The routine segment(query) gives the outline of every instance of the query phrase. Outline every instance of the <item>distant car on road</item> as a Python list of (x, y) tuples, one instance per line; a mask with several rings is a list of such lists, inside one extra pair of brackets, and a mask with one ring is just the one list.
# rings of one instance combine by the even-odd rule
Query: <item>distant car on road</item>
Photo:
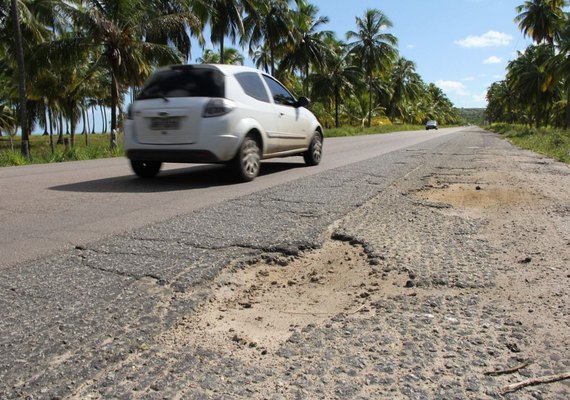
[(433, 129), (438, 130), (438, 126), (436, 121), (434, 120), (430, 120), (426, 122), (425, 129), (428, 130)]
[(228, 163), (242, 181), (252, 181), (259, 173), (261, 160), (274, 157), (302, 155), (306, 164), (311, 166), (319, 164), (322, 157), (323, 129), (315, 116), (307, 109), (310, 100), (304, 97), (297, 99), (276, 79), (254, 68), (231, 65), (198, 64), (194, 65), (175, 65), (159, 69), (151, 76), (129, 109), (124, 125), (125, 135), (124, 139), (125, 151), (134, 172), (141, 177), (152, 177), (158, 173), (163, 162), (186, 163)]

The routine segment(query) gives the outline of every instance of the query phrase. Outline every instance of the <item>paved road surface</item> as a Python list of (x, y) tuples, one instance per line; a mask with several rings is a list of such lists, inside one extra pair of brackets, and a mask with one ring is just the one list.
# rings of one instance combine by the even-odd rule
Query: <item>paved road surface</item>
[(222, 166), (167, 164), (158, 179), (147, 181), (136, 178), (131, 171), (127, 160), (122, 158), (5, 168), (0, 168), (0, 268), (78, 246), (85, 246), (88, 242), (143, 226), (161, 220), (297, 179), (397, 150), (428, 140), (458, 132), (459, 127), (436, 131), (401, 132), (396, 134), (326, 139), (323, 162), (317, 167), (305, 168), (301, 157), (270, 160), (263, 163), (262, 175), (253, 182), (245, 184), (236, 184)]

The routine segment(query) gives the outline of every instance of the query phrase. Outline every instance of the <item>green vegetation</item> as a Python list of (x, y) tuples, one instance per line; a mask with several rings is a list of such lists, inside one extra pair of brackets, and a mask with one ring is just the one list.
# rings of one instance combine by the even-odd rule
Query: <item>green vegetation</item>
[(52, 152), (48, 136), (30, 136), (30, 145), (31, 155), (28, 159), (22, 155), (20, 151), (20, 139), (14, 140), (13, 144), (6, 138), (0, 138), (0, 167), (34, 164), (52, 163), (123, 156), (124, 152), (121, 144), (112, 150), (109, 145), (110, 139), (109, 134), (95, 134), (89, 136), (89, 141), (87, 145), (84, 140), (77, 141), (74, 147), (67, 146), (67, 148), (63, 145), (57, 146), (54, 152)]
[(519, 52), (516, 58), (508, 63), (506, 79), (492, 84), (487, 93), (488, 104), (486, 114), (489, 122), (504, 122), (512, 124), (524, 124), (538, 128), (546, 126), (569, 129), (570, 125), (570, 14), (564, 10), (568, 5), (567, 0), (528, 0), (516, 9), (519, 14), (514, 18), (523, 33), (533, 39), (534, 43), (523, 52)]
[(506, 79), (492, 84), (487, 93), (488, 105), (486, 111), (487, 119), (492, 122), (491, 129), (502, 134), (511, 142), (521, 147), (532, 150), (564, 162), (570, 163), (570, 14), (565, 10), (568, 5), (567, 0), (527, 0), (516, 9), (519, 14), (514, 18), (523, 33), (535, 42), (523, 52), (519, 52), (516, 59), (508, 63)]
[(426, 128), (424, 126), (412, 125), (379, 125), (381, 126), (363, 127), (349, 127), (333, 128), (325, 131), (325, 137), (357, 136), (375, 134), (390, 133), (395, 132), (417, 130), (423, 130)]
[(505, 123), (496, 123), (491, 125), (490, 129), (504, 136), (507, 140), (520, 147), (534, 151), (560, 161), (570, 164), (570, 130), (564, 130), (549, 128), (536, 128), (523, 125), (513, 125)]
[[(192, 62), (191, 41), (193, 37), (205, 45), (204, 32), (210, 32), (210, 40), (219, 51), (206, 49), (198, 62), (243, 63), (245, 51), (258, 68), (268, 71), (291, 88), (297, 96), (304, 95), (312, 99), (311, 108), (326, 128), (357, 127), (376, 125), (401, 124), (422, 125), (427, 119), (436, 119), (441, 125), (458, 123), (460, 119), (456, 110), (440, 88), (421, 79), (413, 62), (400, 56), (397, 47), (397, 38), (389, 32), (393, 22), (380, 10), (370, 8), (357, 17), (354, 30), (339, 33), (347, 42), (338, 38), (337, 33), (325, 30), (328, 17), (319, 15), (319, 9), (306, 0), (166, 0), (157, 2), (140, 0), (17, 0), (0, 2), (0, 139), (19, 130), (23, 133), (40, 130), (57, 138), (68, 133), (72, 157), (83, 157), (75, 134), (93, 133), (97, 125), (105, 134), (116, 128), (119, 133), (131, 92), (135, 94), (155, 68), (167, 64)], [(31, 159), (60, 160), (66, 151), (55, 145), (54, 156), (43, 154), (35, 138), (31, 138)], [(224, 48), (224, 39), (239, 48)], [(14, 163), (22, 163), (21, 159), (10, 155)], [(15, 23), (21, 28), (14, 32)], [(21, 145), (23, 156), (28, 156)]]

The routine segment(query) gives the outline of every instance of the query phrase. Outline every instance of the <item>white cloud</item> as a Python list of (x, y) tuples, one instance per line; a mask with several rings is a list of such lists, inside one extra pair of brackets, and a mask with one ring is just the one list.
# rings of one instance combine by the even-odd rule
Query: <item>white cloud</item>
[(416, 46), (414, 44), (410, 44), (406, 46), (408, 47), (406, 48), (410, 49), (414, 49)]
[(454, 43), (466, 48), (475, 48), (492, 47), (507, 46), (512, 42), (513, 38), (512, 36), (504, 33), (491, 30), (480, 36), (470, 35), (464, 39), (455, 41)]
[(502, 58), (495, 56), (491, 56), (483, 61), (484, 64), (498, 64), (502, 63)]
[(460, 96), (468, 96), (469, 94), (466, 87), (463, 83), (456, 81), (439, 80), (435, 82), (435, 85), (442, 89), (445, 92), (449, 93), (453, 93)]
[(464, 78), (461, 80), (465, 82), (475, 81), (475, 77), (471, 76), (469, 76)]

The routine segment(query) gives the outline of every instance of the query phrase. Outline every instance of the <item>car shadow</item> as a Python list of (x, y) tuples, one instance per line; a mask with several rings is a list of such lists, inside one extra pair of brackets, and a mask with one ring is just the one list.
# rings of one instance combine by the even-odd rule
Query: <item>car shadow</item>
[[(119, 176), (50, 187), (49, 190), (72, 192), (97, 193), (150, 193), (180, 191), (212, 187), (242, 184), (233, 174), (232, 170), (226, 166), (222, 165), (210, 164), (175, 169), (163, 170), (154, 178), (145, 179), (132, 175)], [(288, 170), (304, 167), (305, 163), (277, 162), (262, 162), (260, 176), (270, 175)]]

